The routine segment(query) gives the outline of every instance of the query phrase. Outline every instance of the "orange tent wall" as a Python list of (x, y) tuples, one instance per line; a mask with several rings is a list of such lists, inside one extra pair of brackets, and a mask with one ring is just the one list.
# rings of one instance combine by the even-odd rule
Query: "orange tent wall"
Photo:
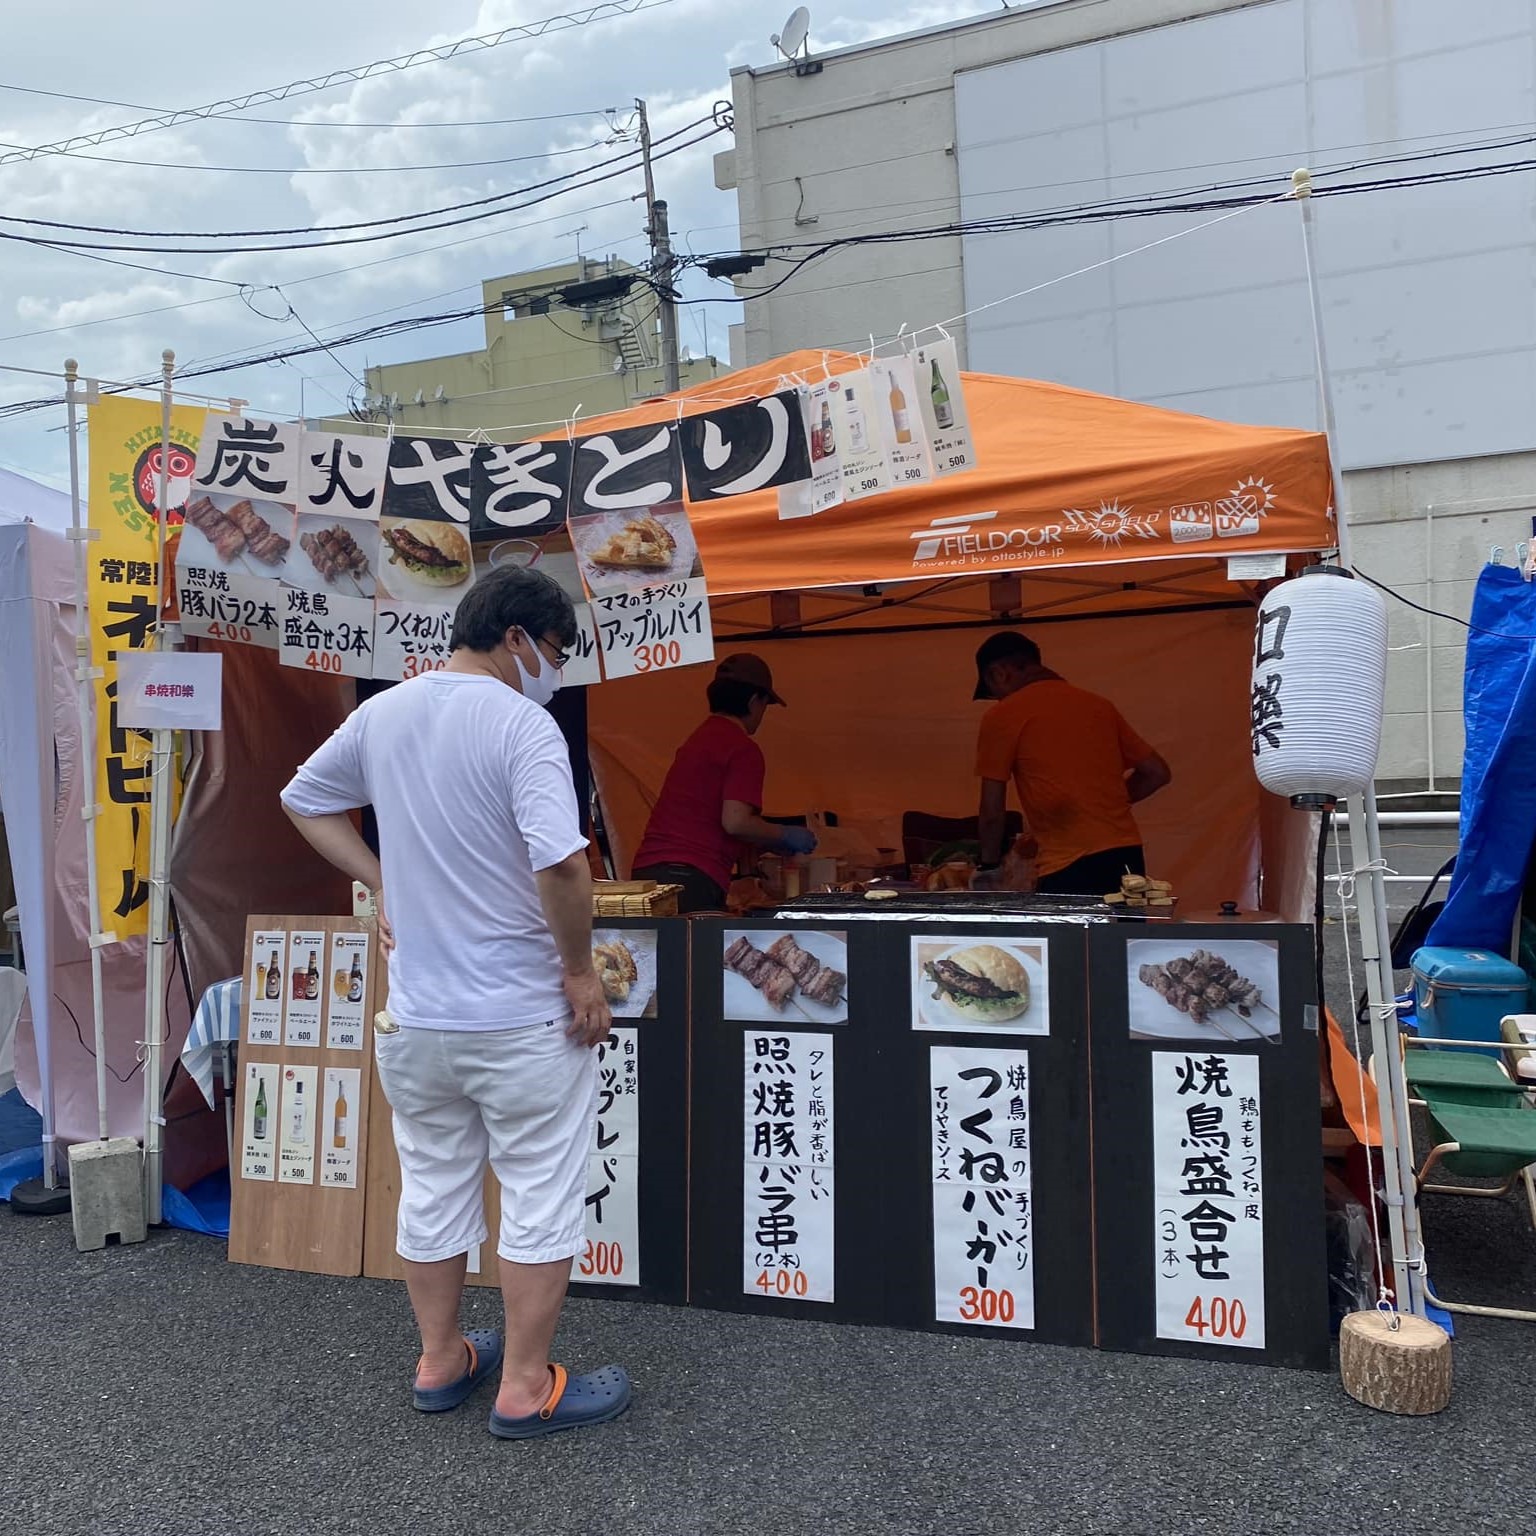
[[(1137, 809), (1152, 870), (1176, 884), (1184, 911), (1260, 903), (1297, 921), (1310, 915), (1313, 818), (1290, 812), (1256, 783), (1247, 724), (1255, 592), (1232, 583), (1225, 561), (1230, 553), (1315, 551), (1333, 546), (1326, 439), (1316, 434), (1222, 424), (1041, 383), (964, 374), (980, 468), (930, 485), (844, 506), (813, 519), (779, 522), (773, 493), (689, 506), (712, 594), (717, 656), (747, 648), (767, 658), (790, 708), (771, 711), (760, 738), (768, 758), (767, 813), (834, 812), (880, 846), (898, 846), (902, 812), (975, 815), (974, 745), (983, 705), (971, 701), (974, 650), (991, 626), (985, 576), (1018, 575), (1020, 623), (1067, 679), (1107, 696), (1171, 762), (1174, 784)], [(589, 728), (594, 766), (619, 872), (626, 873), (673, 752), (705, 714), (706, 667), (612, 681), (589, 690)], [(857, 367), (856, 358), (803, 352), (622, 414), (580, 423), (582, 433), (672, 419), (774, 391), (788, 378)], [(964, 517), (992, 527), (1059, 530), (1023, 547), (1050, 551), (1049, 560), (980, 554), (915, 570), (913, 534), (937, 517)], [(1183, 546), (1169, 539), (1169, 508), (1231, 499), (1244, 484), (1267, 505), (1259, 534)], [(800, 589), (806, 630), (792, 634), (767, 599), (731, 596)], [(1111, 506), (1133, 521), (1112, 525), (1090, 515)], [(860, 586), (896, 582), (872, 598), (859, 598)], [(852, 592), (809, 592), (836, 583)]]

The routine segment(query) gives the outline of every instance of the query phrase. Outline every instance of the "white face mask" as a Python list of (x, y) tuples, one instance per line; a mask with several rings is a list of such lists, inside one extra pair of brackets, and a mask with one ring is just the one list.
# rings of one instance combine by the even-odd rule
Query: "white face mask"
[(541, 670), (531, 675), (519, 656), (514, 655), (519, 675), (523, 695), (537, 705), (547, 707), (561, 686), (562, 672), (549, 661), (530, 638), (530, 642)]

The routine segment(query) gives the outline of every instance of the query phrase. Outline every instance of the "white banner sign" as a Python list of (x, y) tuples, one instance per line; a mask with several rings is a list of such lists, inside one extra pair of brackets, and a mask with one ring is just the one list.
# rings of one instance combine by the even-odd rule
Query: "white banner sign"
[(1151, 1054), (1155, 1192), (1156, 1314), (1158, 1338), (1261, 1349), (1265, 1346), (1264, 1249), (1259, 1061), (1252, 1055), (1157, 1050)]
[(184, 634), (277, 649), (280, 642), (278, 607), (280, 594), (275, 581), (205, 565), (178, 565), (176, 569), (178, 609)]
[(800, 392), (805, 421), (812, 475), (811, 479), (782, 487), (778, 491), (779, 515), (782, 520), (811, 516), (829, 509), (843, 501), (842, 467), (837, 423), (843, 411), (842, 383), (836, 378), (822, 381)]
[(222, 656), (216, 653), (162, 652), (143, 650), (124, 651), (118, 654), (117, 720), (124, 728), (216, 731), (222, 728)]
[(744, 1037), (743, 1293), (750, 1295), (830, 1302), (834, 1299), (833, 1096), (833, 1040), (830, 1035), (747, 1031)]
[(683, 581), (593, 597), (592, 604), (605, 677), (614, 678), (675, 668), (712, 660), (715, 652), (706, 584), (701, 576)]
[(598, 1108), (593, 1147), (588, 1162), (586, 1244), (573, 1269), (573, 1277), (588, 1283), (629, 1286), (640, 1284), (639, 1213), (639, 1157), (638, 1028), (620, 1027), (598, 1048)]
[(1030, 1095), (1027, 1051), (937, 1046), (930, 1053), (932, 1179), (933, 1183), (935, 1316), (938, 1321), (1031, 1329), (1034, 1325)]
[(368, 678), (372, 676), (375, 629), (375, 604), (371, 598), (331, 592), (315, 592), (285, 584), (281, 587), (283, 628), (279, 656), (284, 666), (302, 667), (316, 673)]
[(388, 438), (304, 431), (300, 444), (300, 469), (295, 502), (300, 513), (311, 512), (326, 516), (377, 520), (380, 515), (389, 454)]
[(445, 666), (450, 654), (449, 647), (454, 611), (454, 606), (383, 598), (377, 600), (372, 677), (379, 680), (402, 681)]

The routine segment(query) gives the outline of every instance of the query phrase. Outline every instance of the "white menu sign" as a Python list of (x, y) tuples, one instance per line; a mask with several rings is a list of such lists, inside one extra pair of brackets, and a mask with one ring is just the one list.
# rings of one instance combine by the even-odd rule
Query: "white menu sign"
[(282, 630), (279, 656), (282, 665), (303, 668), (319, 674), (372, 678), (375, 635), (375, 614), (373, 598), (335, 592), (316, 592), (285, 584), (280, 586)]
[(357, 1188), (357, 1140), (358, 1112), (361, 1094), (361, 1068), (326, 1068), (324, 1075), (324, 1105), (319, 1130), (321, 1149), (321, 1184), (327, 1188)]
[(272, 1182), (276, 1180), (277, 1157), (277, 1119), (279, 1104), (279, 1067), (274, 1063), (251, 1063), (246, 1066), (246, 1088), (243, 1110), (241, 1138), (241, 1174), (243, 1178)]
[(317, 1114), (317, 1067), (285, 1065), (281, 1069), (282, 1099), (279, 1123), (279, 1182), (310, 1184), (314, 1179), (315, 1155), (315, 1122)]
[(692, 665), (714, 659), (714, 646), (707, 589), (704, 577), (695, 576), (682, 581), (594, 596), (591, 605), (601, 652), (603, 674), (609, 679)]
[(844, 500), (855, 500), (891, 490), (892, 482), (885, 423), (889, 402), (876, 399), (877, 385), (868, 370), (861, 369), (839, 375), (843, 410), (835, 415), (838, 451), (841, 466)]
[(1253, 1055), (1194, 1051), (1156, 1051), (1151, 1054), (1152, 1076), (1156, 1308), (1158, 1338), (1259, 1349), (1265, 1346), (1264, 1248), (1259, 1060)]
[(284, 1043), (291, 1047), (318, 1047), (321, 1042), (321, 1023), (323, 1004), (324, 981), (320, 967), (325, 957), (325, 932), (318, 930), (300, 930), (291, 933), (289, 941), (290, 973), (288, 978)]
[(380, 597), (376, 604), (373, 664), (373, 678), (381, 680), (401, 681), (447, 666), (454, 606)]
[(247, 1004), (247, 1026), (246, 1043), (252, 1045), (279, 1045), (281, 1040), (288, 934), (284, 931), (259, 931), (254, 934), (245, 985)]
[(931, 1132), (934, 1225), (935, 1317), (937, 1321), (1029, 1329), (1034, 1328), (1033, 1229), (1029, 1063), (1027, 1051), (936, 1046), (930, 1052)]
[(957, 351), (953, 339), (945, 337), (915, 349), (913, 360), (918, 404), (921, 411), (935, 473), (940, 477), (977, 467), (977, 459), (964, 397)]
[(831, 378), (799, 391), (805, 422), (811, 467), (811, 479), (778, 488), (778, 510), (781, 521), (811, 516), (829, 509), (843, 501), (842, 468), (837, 424), (844, 410), (841, 379)]
[(834, 1301), (833, 1037), (825, 1034), (747, 1031), (744, 1038), (743, 1292), (748, 1295), (829, 1302)]
[(362, 1050), (364, 1042), (365, 1010), (369, 993), (369, 939), (365, 933), (337, 933), (332, 935), (328, 973), (330, 990), (326, 1035), (326, 1046), (331, 1049)]
[(638, 1029), (633, 1027), (612, 1028), (609, 1038), (599, 1047), (597, 1120), (588, 1165), (586, 1244), (573, 1269), (573, 1278), (588, 1283), (629, 1286), (640, 1284), (639, 1241), (639, 1158)]
[(912, 359), (906, 355), (872, 361), (869, 371), (876, 401), (882, 403), (885, 413), (886, 443), (893, 487), (899, 489), (933, 479), (927, 436), (918, 400), (918, 387)]

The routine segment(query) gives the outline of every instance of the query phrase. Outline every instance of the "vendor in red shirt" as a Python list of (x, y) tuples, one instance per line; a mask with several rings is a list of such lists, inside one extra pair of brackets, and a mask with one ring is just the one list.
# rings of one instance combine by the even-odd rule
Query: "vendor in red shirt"
[(741, 652), (721, 660), (707, 692), (710, 715), (677, 750), (634, 860), (633, 878), (681, 885), (680, 912), (722, 910), (735, 862), (752, 846), (787, 854), (807, 854), (815, 848), (816, 838), (806, 828), (778, 826), (761, 817), (765, 763), (763, 752), (754, 739), (769, 706), (785, 704), (774, 690), (770, 669), (759, 656)]

